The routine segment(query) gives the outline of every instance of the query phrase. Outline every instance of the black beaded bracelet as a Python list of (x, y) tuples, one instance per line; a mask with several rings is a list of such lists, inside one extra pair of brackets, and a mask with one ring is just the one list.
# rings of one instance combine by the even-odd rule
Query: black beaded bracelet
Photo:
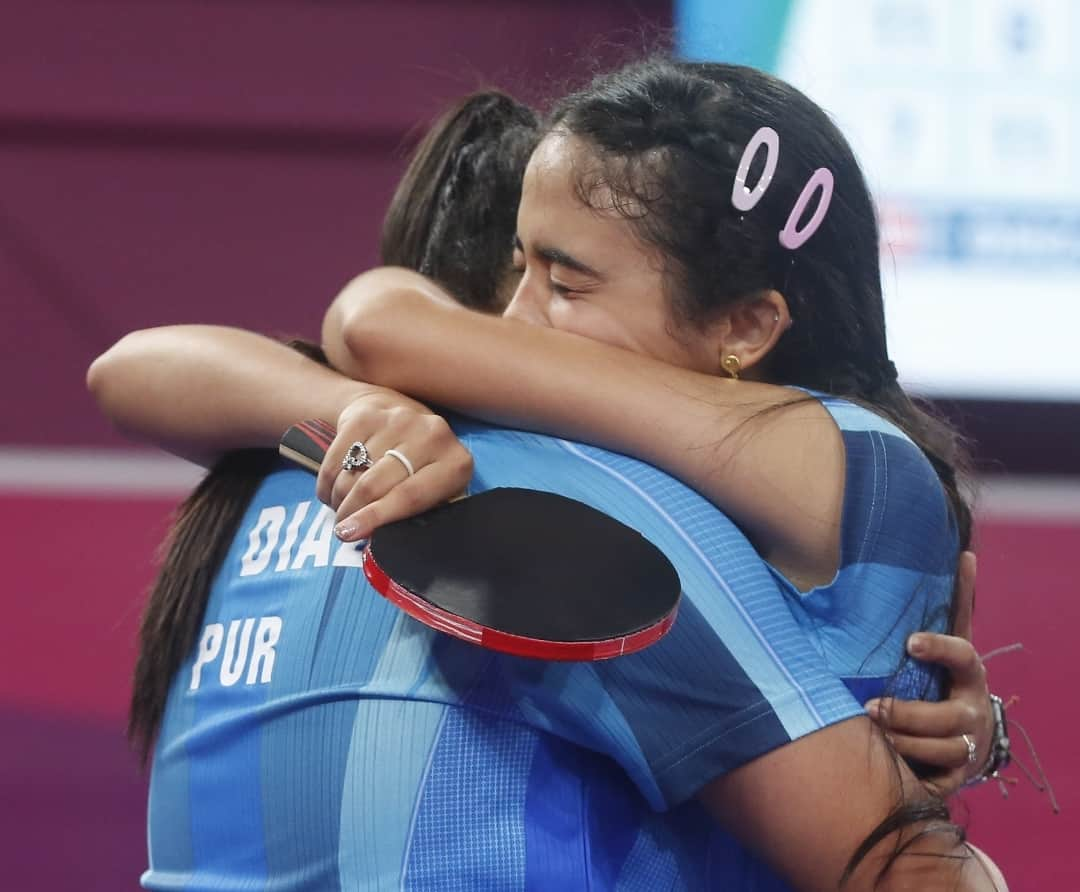
[(969, 780), (969, 784), (979, 783), (997, 777), (1000, 771), (1007, 767), (1011, 759), (1010, 741), (1008, 735), (1008, 727), (1004, 704), (1001, 698), (991, 693), (989, 697), (993, 721), (993, 734), (988, 759), (980, 771)]

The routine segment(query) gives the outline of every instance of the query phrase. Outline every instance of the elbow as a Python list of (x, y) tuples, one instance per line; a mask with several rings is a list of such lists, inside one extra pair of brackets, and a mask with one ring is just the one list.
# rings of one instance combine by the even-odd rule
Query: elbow
[(1000, 869), (986, 853), (973, 845), (968, 844), (969, 853), (976, 863), (975, 869), (987, 879), (996, 892), (1009, 892), (1007, 882)]
[(374, 349), (378, 342), (375, 313), (371, 312), (371, 301), (351, 298), (346, 291), (332, 304), (325, 317), (323, 329), (323, 347), (332, 366), (354, 378), (361, 380), (370, 380), (370, 366), (377, 351)]
[(120, 429), (126, 430), (131, 408), (130, 401), (130, 386), (145, 336), (144, 332), (137, 331), (126, 335), (92, 362), (87, 371), (86, 378), (87, 389), (103, 413)]
[(94, 359), (86, 372), (86, 383), (87, 389), (93, 398), (100, 403), (108, 377), (109, 351)]
[(133, 335), (127, 335), (95, 359), (88, 368), (86, 375), (86, 385), (89, 392), (102, 410), (109, 414), (108, 409), (115, 391), (115, 385), (121, 373), (128, 340)]

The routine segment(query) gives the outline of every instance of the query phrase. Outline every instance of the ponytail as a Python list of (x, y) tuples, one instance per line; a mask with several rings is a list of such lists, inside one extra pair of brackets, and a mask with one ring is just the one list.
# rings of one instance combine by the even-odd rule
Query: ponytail
[(142, 618), (127, 730), (127, 734), (145, 766), (159, 730), (173, 678), (195, 643), (202, 622), (214, 577), (224, 560), (250, 501), (262, 481), (279, 461), (273, 450), (246, 450), (226, 453), (178, 508), (172, 528), (162, 546), (163, 560)]
[(511, 261), (512, 241), (525, 166), (538, 138), (538, 118), (531, 109), (498, 90), (486, 90), (467, 96), (438, 120), (418, 146), (386, 212), (379, 251), (383, 264), (407, 267), (430, 277), (467, 307), (488, 312), (500, 311), (504, 299), (499, 289)]

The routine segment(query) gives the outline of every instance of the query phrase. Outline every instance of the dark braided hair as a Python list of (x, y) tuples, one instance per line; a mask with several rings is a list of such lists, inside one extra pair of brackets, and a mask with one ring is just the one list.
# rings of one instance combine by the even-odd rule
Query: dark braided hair
[(382, 263), (415, 269), (438, 283), (467, 307), (490, 312), (500, 312), (509, 296), (502, 287), (510, 264), (523, 172), (539, 136), (537, 115), (528, 107), (499, 91), (489, 90), (468, 95), (443, 115), (420, 143), (392, 199), (384, 221), (381, 246)]
[[(767, 357), (768, 380), (847, 397), (877, 412), (905, 431), (926, 455), (943, 483), (962, 549), (970, 544), (971, 514), (958, 485), (957, 471), (965, 462), (962, 441), (950, 427), (914, 403), (901, 388), (887, 350), (875, 210), (861, 170), (847, 142), (825, 112), (792, 86), (757, 70), (741, 66), (650, 59), (597, 78), (589, 87), (564, 99), (552, 112), (551, 124), (581, 139), (587, 147), (575, 173), (578, 196), (587, 206), (613, 208), (625, 216), (663, 264), (665, 291), (676, 320), (696, 328), (733, 306), (771, 289), (783, 294), (794, 322)], [(896, 843), (878, 878), (913, 841), (928, 832), (946, 831), (964, 839), (940, 798), (916, 803), (901, 802), (854, 852), (843, 881), (877, 845), (917, 825), (930, 827)], [(732, 202), (732, 189), (744, 149), (761, 126), (771, 126), (779, 135), (780, 152), (774, 176), (756, 205), (743, 213)], [(778, 239), (807, 181), (820, 166), (833, 172), (834, 187), (828, 212), (818, 230), (797, 250), (786, 249)], [(762, 152), (752, 162), (747, 181), (757, 183), (766, 163)]]

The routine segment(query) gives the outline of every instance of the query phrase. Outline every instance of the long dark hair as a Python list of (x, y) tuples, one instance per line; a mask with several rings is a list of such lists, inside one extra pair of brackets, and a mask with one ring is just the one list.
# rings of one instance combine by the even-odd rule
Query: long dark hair
[[(438, 120), (418, 147), (396, 191), (384, 221), (381, 247), (383, 263), (404, 266), (430, 275), (466, 306), (495, 311), (503, 300), (499, 287), (510, 262), (523, 171), (538, 137), (537, 117), (531, 109), (496, 90), (467, 95)], [(192, 494), (180, 506), (162, 549), (163, 557), (142, 618), (127, 733), (145, 765), (162, 722), (171, 681), (197, 640), (212, 582), (257, 488), (278, 461), (271, 450), (247, 450), (227, 453), (213, 467)], [(326, 365), (326, 357), (318, 346), (296, 339), (289, 346)]]
[(177, 509), (173, 523), (161, 550), (161, 564), (142, 618), (129, 713), (127, 732), (145, 764), (162, 719), (172, 678), (195, 644), (214, 576), (223, 561), (249, 503), (266, 474), (276, 465), (277, 457), (272, 450), (241, 450), (225, 454)]
[[(965, 463), (963, 443), (950, 426), (914, 403), (901, 388), (887, 350), (879, 262), (878, 228), (872, 199), (852, 150), (828, 116), (795, 87), (755, 69), (727, 64), (677, 62), (656, 57), (599, 77), (590, 86), (565, 98), (553, 111), (550, 124), (584, 140), (587, 156), (575, 171), (578, 196), (588, 206), (612, 207), (629, 219), (644, 243), (654, 249), (664, 265), (666, 295), (676, 320), (688, 326), (700, 325), (727, 308), (772, 288), (787, 300), (793, 323), (768, 356), (769, 380), (851, 398), (891, 420), (917, 443), (939, 474), (964, 549), (970, 542), (971, 512), (958, 484), (958, 471)], [(780, 154), (773, 178), (757, 204), (746, 212), (737, 209), (730, 197), (744, 149), (761, 126), (771, 126), (779, 135)], [(806, 183), (820, 166), (830, 169), (834, 178), (833, 198), (820, 228), (796, 251), (784, 247), (778, 239)], [(843, 881), (877, 844), (914, 825), (930, 822), (934, 832), (944, 829), (963, 840), (963, 830), (950, 822), (944, 802), (934, 798), (920, 803), (900, 803), (854, 852)], [(926, 831), (895, 845), (878, 878), (912, 842)], [(746, 180), (756, 184), (766, 162), (760, 152)]]

